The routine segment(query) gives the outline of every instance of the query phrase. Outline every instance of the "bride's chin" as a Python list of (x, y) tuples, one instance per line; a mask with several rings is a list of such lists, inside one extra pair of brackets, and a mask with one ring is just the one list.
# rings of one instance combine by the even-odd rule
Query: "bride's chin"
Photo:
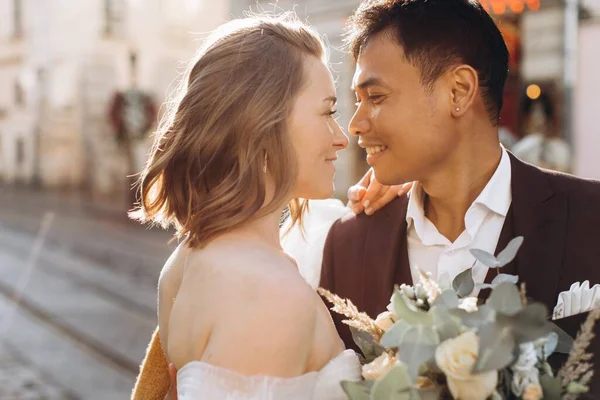
[[(292, 192), (292, 199), (297, 198), (311, 200), (317, 200), (330, 199), (334, 195), (335, 189), (335, 185), (332, 179), (311, 179), (313, 180), (304, 179)], [(318, 178), (325, 178), (322, 176)]]
[(315, 190), (310, 192), (310, 194), (301, 195), (296, 197), (308, 200), (323, 200), (330, 199), (334, 195), (334, 191), (333, 186), (331, 189), (327, 190)]
[(334, 187), (332, 183), (331, 187), (325, 190), (319, 192), (318, 195), (311, 197), (312, 200), (321, 200), (330, 199), (334, 194)]

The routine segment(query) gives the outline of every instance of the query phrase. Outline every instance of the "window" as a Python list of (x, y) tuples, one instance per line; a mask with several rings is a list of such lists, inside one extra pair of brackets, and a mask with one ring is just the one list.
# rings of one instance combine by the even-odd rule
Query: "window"
[(15, 97), (15, 104), (18, 106), (22, 106), (25, 104), (24, 93), (23, 88), (20, 82), (17, 80), (15, 83), (14, 87)]
[(25, 158), (25, 145), (24, 141), (22, 137), (19, 137), (16, 142), (16, 163), (19, 167), (23, 165)]
[(19, 38), (23, 36), (23, 29), (22, 6), (22, 0), (13, 0), (13, 38)]
[(105, 36), (110, 37), (115, 37), (119, 38), (124, 36), (125, 10), (125, 4), (124, 0), (105, 0), (104, 3), (105, 26), (104, 31)]

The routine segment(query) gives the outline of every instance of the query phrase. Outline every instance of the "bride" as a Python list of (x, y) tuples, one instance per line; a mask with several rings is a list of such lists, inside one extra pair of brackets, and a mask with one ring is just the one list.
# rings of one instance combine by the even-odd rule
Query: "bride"
[(339, 381), (360, 379), (360, 365), (355, 352), (344, 349), (325, 304), (300, 274), (294, 260), (281, 249), (279, 227), (282, 211), (288, 205), (292, 222), (301, 225), (307, 204), (305, 199), (326, 199), (332, 195), (337, 152), (347, 146), (348, 140), (334, 118), (336, 101), (334, 82), (325, 62), (325, 48), (318, 35), (305, 25), (289, 17), (268, 18), (256, 17), (232, 21), (215, 32), (190, 68), (180, 100), (157, 134), (150, 158), (140, 178), (141, 206), (137, 213), (138, 219), (164, 225), (175, 225), (183, 241), (167, 261), (159, 279), (158, 312), (160, 338), (167, 360), (177, 368), (177, 392), (179, 400), (204, 399), (345, 399)]

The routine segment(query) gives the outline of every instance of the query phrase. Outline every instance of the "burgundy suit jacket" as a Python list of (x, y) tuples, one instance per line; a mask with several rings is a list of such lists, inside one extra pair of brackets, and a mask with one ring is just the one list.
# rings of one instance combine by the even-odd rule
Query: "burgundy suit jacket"
[[(523, 236), (525, 240), (515, 260), (502, 269), (502, 273), (519, 274), (519, 281), (526, 283), (528, 297), (545, 304), (551, 313), (556, 304), (559, 292), (568, 290), (573, 282), (589, 280), (591, 285), (600, 283), (600, 182), (581, 179), (569, 175), (542, 170), (520, 161), (510, 153), (512, 202), (499, 238), (496, 253), (505, 248), (509, 241), (516, 236)], [(320, 286), (344, 298), (348, 298), (361, 310), (373, 317), (386, 310), (395, 284), (412, 283), (408, 254), (406, 232), (407, 228), (406, 217), (408, 198), (404, 196), (393, 201), (372, 216), (361, 215), (349, 215), (335, 222), (330, 231), (325, 244)], [(588, 313), (561, 320), (559, 325), (574, 337)], [(331, 313), (339, 333), (348, 348), (357, 349), (347, 326), (341, 323), (342, 317)], [(594, 393), (600, 393), (600, 369), (596, 367)], [(592, 344), (594, 354), (600, 354), (599, 337)], [(489, 282), (496, 276), (496, 270), (490, 269), (485, 281)], [(600, 357), (595, 357), (596, 365), (600, 368)]]

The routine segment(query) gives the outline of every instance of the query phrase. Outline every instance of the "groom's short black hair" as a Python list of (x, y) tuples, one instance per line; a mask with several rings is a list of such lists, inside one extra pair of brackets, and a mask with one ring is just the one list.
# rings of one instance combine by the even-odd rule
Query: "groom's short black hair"
[(389, 31), (391, 37), (402, 47), (407, 61), (419, 68), (423, 85), (431, 89), (435, 81), (448, 69), (463, 63), (472, 66), (478, 73), (482, 97), (491, 120), (494, 124), (498, 124), (503, 101), (503, 92), (508, 73), (509, 54), (501, 33), (493, 20), (477, 0), (365, 0), (350, 18), (346, 33), (346, 40), (355, 59), (359, 56), (362, 46), (373, 36), (384, 31)]

